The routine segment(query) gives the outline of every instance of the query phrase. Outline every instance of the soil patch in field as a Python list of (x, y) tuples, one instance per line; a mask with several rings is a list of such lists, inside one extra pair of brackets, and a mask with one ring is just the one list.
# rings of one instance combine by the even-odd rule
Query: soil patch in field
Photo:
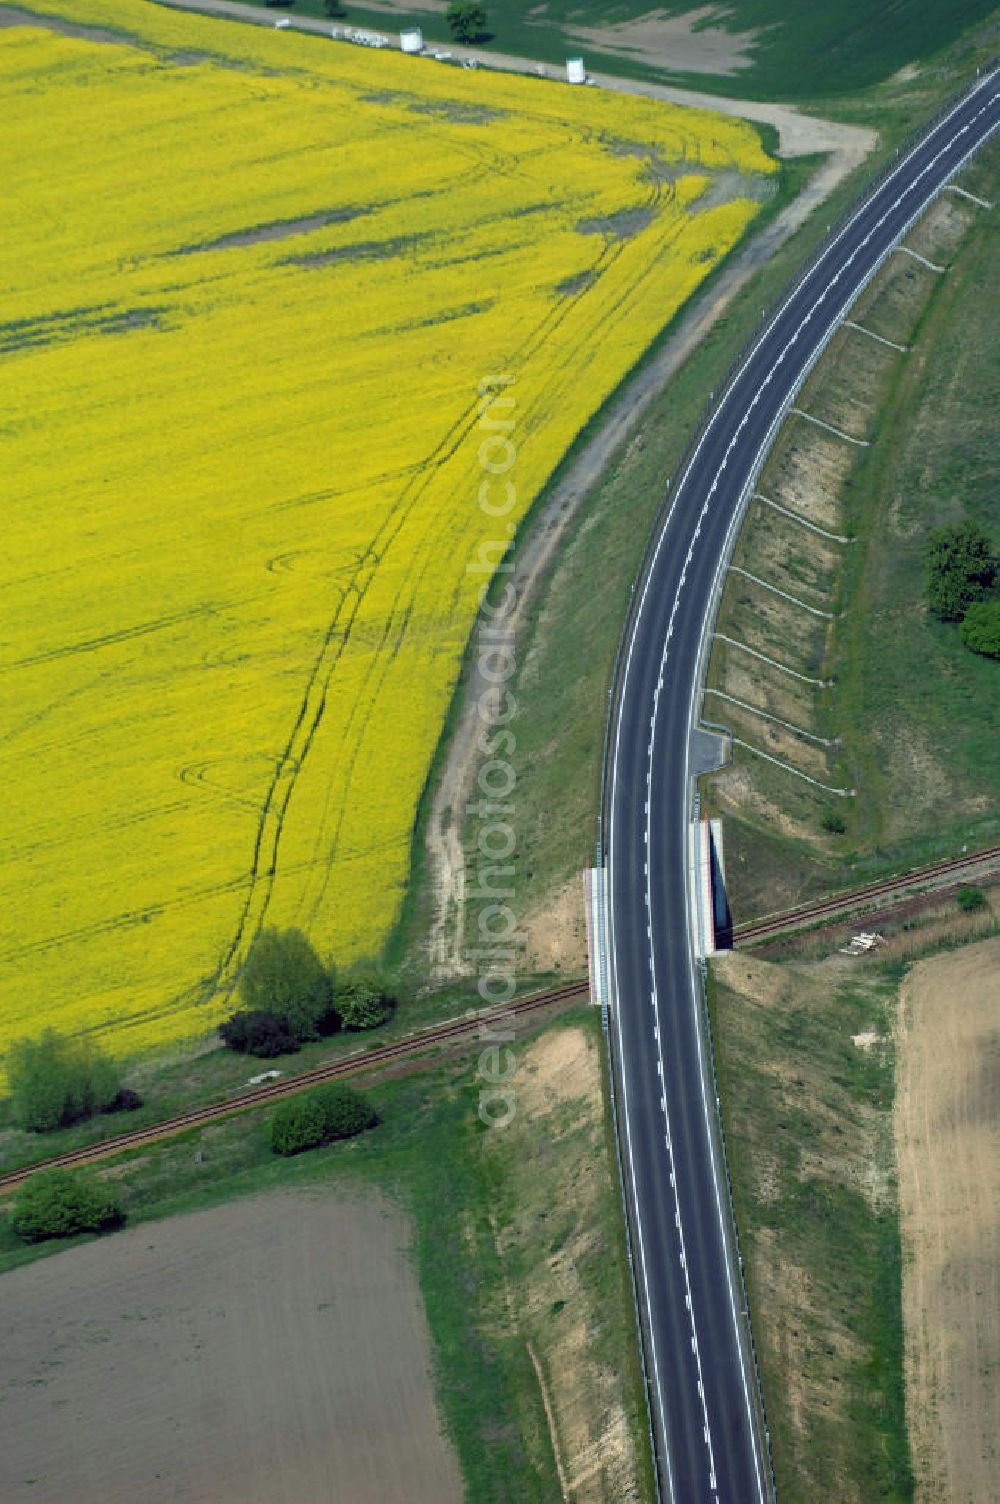
[(429, 1343), (423, 1306), (407, 1253), (409, 1225), (399, 1210), (369, 1195), (363, 1204), (324, 1193), (267, 1195), (136, 1228), (12, 1271), (1, 1282), (4, 1367), (0, 1387), (6, 1441), (0, 1452), (0, 1495), (7, 1504), (118, 1504), (210, 1501), (214, 1504), (424, 1504), (456, 1504), (464, 1497), (457, 1465), (439, 1429), (431, 1380)]
[(96, 43), (121, 44), (132, 44), (133, 39), (125, 34), (105, 28), (81, 24), (53, 16), (43, 16), (19, 8), (3, 5), (0, 9), (0, 29), (28, 26), (41, 27), (61, 35)]
[(894, 1121), (898, 1163), (904, 1257), (903, 1296), (908, 1425), (919, 1504), (946, 1498), (953, 1504), (994, 1504), (1000, 1499), (1000, 1409), (996, 1379), (1000, 1363), (1000, 963), (1000, 938), (917, 963), (903, 983), (898, 1024), (897, 1094)]
[[(683, 15), (673, 15), (663, 10), (653, 9), (635, 19), (594, 27), (570, 24), (564, 29), (567, 38), (596, 48), (606, 54), (642, 60), (645, 64), (668, 69), (672, 72), (699, 73), (728, 76), (752, 65), (751, 52), (757, 33), (753, 31), (736, 32), (711, 23), (726, 16), (725, 8), (708, 5), (695, 8)], [(546, 22), (548, 6), (542, 4), (532, 14), (534, 19)]]

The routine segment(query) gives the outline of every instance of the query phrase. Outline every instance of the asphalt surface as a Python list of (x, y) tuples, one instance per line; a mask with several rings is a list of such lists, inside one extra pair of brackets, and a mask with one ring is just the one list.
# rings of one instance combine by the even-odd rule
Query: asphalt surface
[(811, 366), (864, 284), (931, 198), (1000, 122), (1000, 74), (993, 73), (929, 131), (855, 214), (765, 327), (724, 394), (674, 489), (672, 504), (638, 593), (623, 651), (611, 729), (605, 798), (612, 995), (611, 1030), (624, 1176), (662, 1498), (681, 1504), (746, 1504), (771, 1498), (771, 1484), (732, 1240), (714, 1094), (707, 1069), (700, 979), (691, 948), (687, 883), (687, 835), (693, 772), (689, 742), (700, 685), (699, 655), (714, 614), (719, 583), (746, 496), (783, 415)]

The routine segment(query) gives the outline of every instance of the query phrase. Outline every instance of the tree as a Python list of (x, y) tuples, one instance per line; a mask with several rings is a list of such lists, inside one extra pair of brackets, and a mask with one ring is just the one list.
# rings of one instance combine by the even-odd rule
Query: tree
[(225, 1045), (236, 1052), (245, 1053), (261, 1058), (273, 1058), (281, 1054), (298, 1052), (299, 1042), (291, 1032), (286, 1019), (269, 1011), (253, 1009), (236, 1011), (219, 1025), (219, 1035)]
[(343, 1028), (353, 1030), (364, 1030), (379, 1026), (390, 1017), (394, 1008), (394, 1000), (388, 995), (378, 978), (371, 973), (364, 972), (356, 974), (343, 982), (337, 990), (335, 1007)]
[(1000, 658), (1000, 599), (972, 603), (959, 627), (959, 634), (965, 646), (975, 653), (994, 658)]
[(822, 830), (832, 834), (843, 834), (846, 830), (846, 823), (842, 815), (834, 810), (824, 810), (820, 822)]
[(273, 1152), (288, 1156), (335, 1140), (355, 1136), (378, 1121), (375, 1111), (361, 1094), (346, 1086), (329, 1084), (289, 1098), (278, 1104), (268, 1123), (269, 1142)]
[(273, 1013), (286, 1021), (290, 1033), (299, 1041), (319, 1038), (321, 1024), (330, 1011), (333, 993), (332, 980), (306, 936), (298, 929), (263, 928), (252, 945), (239, 980), (240, 993), (249, 1010)]
[(84, 1231), (100, 1231), (123, 1225), (125, 1218), (117, 1193), (85, 1172), (53, 1169), (40, 1172), (27, 1180), (16, 1196), (10, 1219), (13, 1230), (25, 1241), (36, 1242), (51, 1238), (69, 1237)]
[(446, 18), (453, 37), (456, 42), (467, 45), (483, 41), (489, 36), (487, 13), (485, 7), (476, 0), (451, 0), (446, 13)]
[(926, 596), (931, 613), (942, 621), (960, 621), (974, 602), (981, 601), (990, 593), (996, 579), (998, 562), (993, 552), (990, 539), (971, 518), (934, 530), (928, 541), (925, 560), (926, 572)]
[(330, 18), (344, 17), (345, 9), (342, 0), (325, 0), (325, 9), (326, 15)]
[(50, 1029), (37, 1040), (25, 1039), (10, 1046), (7, 1063), (9, 1086), (15, 1120), (22, 1128), (37, 1132), (51, 1131), (108, 1108), (118, 1095), (121, 1086), (118, 1068), (92, 1041), (69, 1039)]

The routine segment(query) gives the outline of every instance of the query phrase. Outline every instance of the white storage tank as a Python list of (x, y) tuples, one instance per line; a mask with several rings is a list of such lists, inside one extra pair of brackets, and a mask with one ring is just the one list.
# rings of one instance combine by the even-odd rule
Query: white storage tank
[(566, 65), (566, 73), (567, 81), (572, 84), (582, 84), (586, 82), (586, 72), (583, 58), (572, 58), (567, 60)]
[(400, 32), (400, 45), (403, 53), (416, 54), (420, 53), (424, 46), (421, 28), (411, 28)]

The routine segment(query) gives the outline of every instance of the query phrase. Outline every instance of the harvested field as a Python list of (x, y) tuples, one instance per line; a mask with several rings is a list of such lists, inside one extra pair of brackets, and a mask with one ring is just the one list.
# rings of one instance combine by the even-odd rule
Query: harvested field
[[(665, 9), (652, 9), (644, 15), (599, 26), (570, 25), (566, 29), (567, 39), (597, 48), (604, 53), (667, 68), (675, 72), (702, 73), (726, 77), (750, 66), (755, 35), (753, 31), (740, 32), (712, 23), (726, 18), (725, 9), (711, 5), (691, 9), (687, 14), (672, 15)], [(544, 21), (549, 6), (542, 4), (529, 14)]]
[(995, 1504), (1000, 1498), (1000, 1395), (995, 1378), (1000, 1368), (1000, 986), (1000, 938), (920, 962), (909, 972), (901, 990), (897, 1048), (897, 1094), (894, 1121), (898, 1165), (904, 1258), (903, 1301), (906, 1351), (907, 1415), (919, 1504), (945, 1499), (951, 1504)]
[(456, 1463), (439, 1430), (430, 1373), (430, 1350), (421, 1298), (407, 1257), (408, 1223), (391, 1205), (368, 1195), (363, 1203), (318, 1193), (268, 1195), (138, 1228), (11, 1272), (4, 1277), (2, 1406), (5, 1438), (0, 1454), (0, 1493), (6, 1504), (179, 1504), (331, 1504), (457, 1504), (464, 1496)]

